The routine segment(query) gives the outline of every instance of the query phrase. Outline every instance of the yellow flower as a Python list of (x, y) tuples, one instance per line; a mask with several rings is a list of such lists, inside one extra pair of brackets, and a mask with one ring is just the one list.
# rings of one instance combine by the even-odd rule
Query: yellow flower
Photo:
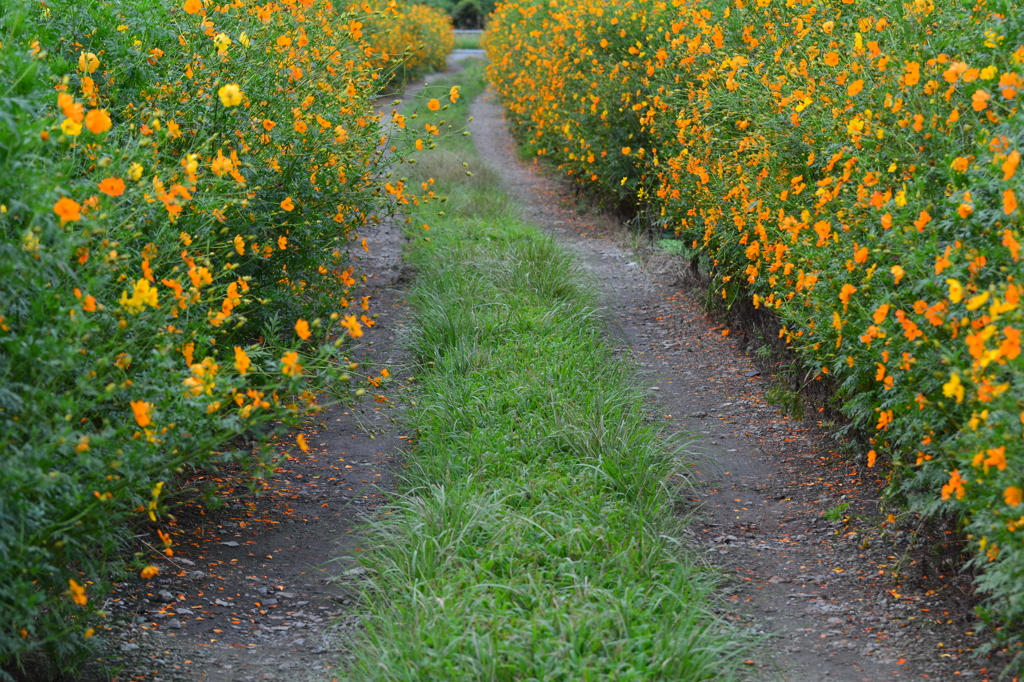
[(236, 235), (233, 241), (234, 247), (236, 251), (239, 255), (245, 255), (245, 241), (240, 235)]
[(955, 398), (957, 403), (963, 402), (965, 390), (961, 382), (960, 376), (956, 373), (952, 373), (949, 381), (943, 385), (943, 393), (945, 397)]
[(133, 286), (133, 292), (129, 298), (127, 291), (123, 291), (119, 301), (120, 305), (126, 309), (130, 314), (137, 314), (143, 310), (146, 305), (154, 308), (158, 307), (158, 293), (156, 288), (151, 286), (149, 281), (144, 278), (140, 278)]
[(228, 35), (224, 33), (220, 33), (215, 36), (213, 42), (216, 49), (220, 55), (226, 54), (226, 53), (232, 41)]
[(82, 130), (82, 125), (74, 120), (68, 118), (61, 122), (61, 129), (64, 134), (71, 136), (77, 136), (81, 134)]
[(140, 164), (134, 161), (129, 167), (128, 176), (134, 181), (138, 181), (141, 177), (144, 171), (144, 167)]
[(963, 295), (963, 288), (958, 280), (950, 278), (946, 280), (946, 282), (949, 288), (949, 292), (948, 296), (950, 301), (955, 304), (961, 302)]
[(242, 92), (240, 88), (237, 84), (228, 84), (221, 87), (218, 91), (218, 95), (224, 107), (230, 107), (239, 105), (242, 101)]

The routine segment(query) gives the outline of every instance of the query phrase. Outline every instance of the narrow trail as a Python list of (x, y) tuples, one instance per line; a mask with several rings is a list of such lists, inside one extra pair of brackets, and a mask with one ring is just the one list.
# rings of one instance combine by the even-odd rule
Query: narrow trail
[[(488, 92), (473, 104), (470, 129), (479, 151), (522, 205), (525, 217), (571, 248), (601, 286), (611, 332), (621, 340), (623, 351), (639, 361), (652, 394), (651, 417), (699, 438), (691, 447), (695, 497), (680, 501), (695, 513), (689, 541), (726, 575), (736, 617), (772, 637), (759, 664), (762, 679), (869, 681), (873, 680), (988, 678), (987, 664), (968, 653), (978, 645), (970, 602), (937, 592), (952, 577), (907, 555), (905, 533), (881, 531), (877, 501), (881, 482), (873, 473), (837, 455), (836, 444), (811, 416), (800, 422), (785, 417), (763, 397), (770, 384), (752, 360), (748, 343), (729, 335), (699, 304), (699, 292), (682, 289), (645, 270), (627, 246), (624, 229), (611, 218), (582, 210), (570, 187), (542, 172), (540, 166), (520, 160), (496, 96)], [(847, 517), (864, 519), (864, 529), (826, 520), (821, 513), (848, 502)], [(915, 578), (895, 587), (890, 573), (899, 562)]]

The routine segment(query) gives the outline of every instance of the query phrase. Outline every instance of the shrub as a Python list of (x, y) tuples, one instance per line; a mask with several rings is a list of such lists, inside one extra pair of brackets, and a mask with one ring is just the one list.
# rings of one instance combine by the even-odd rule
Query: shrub
[(0, 151), (6, 172), (0, 176), (0, 416), (4, 465), (0, 471), (0, 678), (39, 655), (71, 667), (100, 623), (104, 580), (124, 569), (115, 559), (132, 519), (145, 520), (162, 540), (175, 476), (185, 470), (235, 460), (259, 477), (269, 459), (238, 450), (239, 437), (259, 441), (318, 407), (312, 391), (329, 387), (340, 398), (355, 390), (334, 382), (333, 358), (372, 321), (352, 293), (359, 276), (345, 254), (356, 229), (410, 201), (402, 182), (390, 181), (383, 143), (395, 139), (388, 152), (402, 159), (401, 137), (381, 128), (372, 106), (382, 82), (366, 26), (383, 19), (359, 6), (336, 6), (327, 0), (217, 6), (197, 0), (172, 5), (134, 0), (58, 0), (46, 4), (12, 0), (0, 7), (0, 69), (6, 75), (0, 103)]
[(380, 13), (374, 22), (372, 46), (377, 58), (375, 62), (380, 68), (388, 71), (388, 79), (397, 79), (399, 84), (431, 72), (445, 70), (447, 56), (454, 47), (454, 36), (451, 19), (445, 11), (422, 4), (402, 4), (391, 10)]
[(512, 3), (499, 9), (487, 40), (494, 80), (526, 145), (552, 156), (565, 171), (607, 194), (620, 182), (634, 193), (622, 201), (648, 211), (713, 262), (714, 290), (726, 305), (741, 298), (776, 311), (795, 350), (838, 382), (842, 408), (856, 426), (872, 434), (868, 465), (885, 467), (891, 495), (923, 515), (950, 515), (963, 521), (996, 616), (1019, 624), (1024, 614), (1024, 508), (1020, 507), (1024, 477), (1024, 360), (1020, 356), (1020, 258), (1022, 189), (1017, 167), (1024, 138), (1018, 106), (1023, 88), (1020, 4), (997, 0), (972, 4), (862, 0), (834, 3), (815, 0), (693, 1), (672, 4), (633, 2), (620, 9), (599, 1), (562, 4)]

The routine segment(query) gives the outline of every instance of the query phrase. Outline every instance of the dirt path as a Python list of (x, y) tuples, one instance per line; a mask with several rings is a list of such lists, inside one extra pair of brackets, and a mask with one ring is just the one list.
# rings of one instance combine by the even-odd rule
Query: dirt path
[[(727, 573), (736, 616), (773, 637), (758, 663), (764, 679), (772, 678), (775, 666), (782, 679), (799, 681), (987, 678), (1001, 666), (971, 657), (969, 650), (978, 645), (970, 600), (949, 585), (953, 577), (941, 572), (943, 568), (908, 555), (906, 533), (881, 529), (877, 502), (880, 483), (876, 475), (836, 453), (836, 444), (811, 416), (800, 422), (785, 418), (763, 398), (769, 385), (750, 355), (753, 348), (723, 330), (698, 304), (699, 292), (682, 289), (643, 268), (626, 244), (624, 229), (609, 218), (582, 211), (572, 189), (519, 159), (494, 95), (486, 95), (474, 103), (471, 131), (482, 157), (500, 174), (512, 195), (520, 198), (525, 216), (569, 246), (601, 284), (612, 333), (621, 339), (624, 351), (639, 361), (652, 390), (652, 417), (700, 438), (691, 449), (700, 456), (691, 471), (698, 484), (694, 496), (685, 501), (696, 511), (690, 541), (704, 551), (708, 561)], [(846, 521), (830, 522), (821, 513), (847, 502)], [(898, 563), (904, 577), (901, 585), (891, 578)]]

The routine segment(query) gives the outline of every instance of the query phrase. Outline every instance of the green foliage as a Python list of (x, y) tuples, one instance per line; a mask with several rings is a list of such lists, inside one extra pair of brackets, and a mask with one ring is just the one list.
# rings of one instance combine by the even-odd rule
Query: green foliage
[(841, 503), (831, 508), (821, 515), (826, 519), (834, 523), (841, 522), (845, 515), (846, 510), (850, 507), (850, 503)]
[[(106, 581), (143, 566), (117, 560), (129, 533), (173, 531), (166, 503), (185, 474), (235, 462), (257, 478), (265, 473), (271, 452), (263, 444), (302, 415), (319, 409), (312, 391), (327, 388), (348, 397), (347, 385), (335, 383), (334, 359), (362, 328), (352, 315), (343, 329), (335, 324), (359, 277), (344, 254), (357, 228), (392, 212), (402, 193), (388, 193), (380, 126), (372, 108), (382, 78), (359, 28), (372, 19), (359, 5), (344, 9), (325, 2), (207, 7), (199, 0), (156, 4), (139, 0), (7, 0), (0, 10), (0, 259), (0, 638), (0, 680), (42, 658), (67, 671), (88, 651), (94, 628), (103, 631)], [(400, 159), (413, 142), (395, 135)]]

